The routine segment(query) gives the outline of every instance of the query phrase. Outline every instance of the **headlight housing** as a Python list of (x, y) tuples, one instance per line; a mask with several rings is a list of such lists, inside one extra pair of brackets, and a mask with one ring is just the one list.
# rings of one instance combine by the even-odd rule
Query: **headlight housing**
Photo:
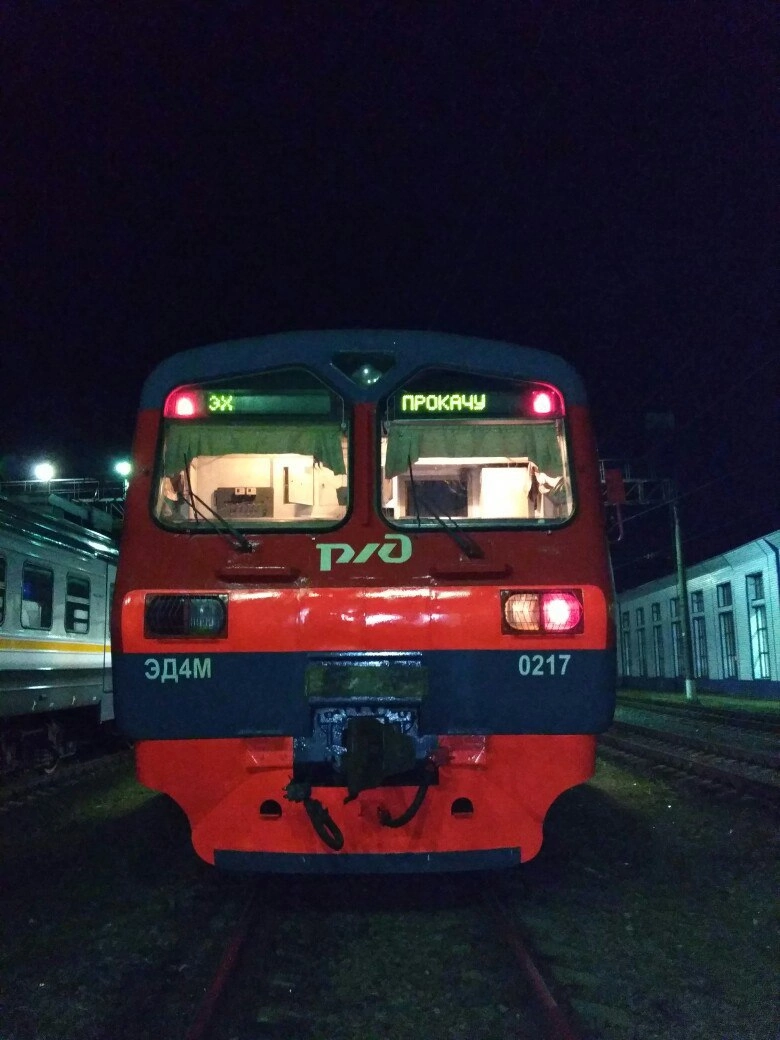
[(175, 637), (206, 638), (219, 638), (227, 635), (228, 595), (187, 595), (151, 594), (146, 596), (145, 607), (145, 636), (154, 638)]
[(502, 631), (511, 634), (574, 634), (584, 631), (584, 612), (582, 591), (578, 589), (538, 590), (503, 590), (501, 594), (502, 608)]

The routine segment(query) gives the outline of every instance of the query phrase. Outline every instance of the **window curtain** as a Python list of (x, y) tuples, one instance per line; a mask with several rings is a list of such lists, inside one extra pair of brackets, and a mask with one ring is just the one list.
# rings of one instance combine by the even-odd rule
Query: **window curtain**
[(421, 421), (417, 423), (389, 423), (385, 472), (387, 479), (408, 472), (409, 462), (428, 457), (494, 457), (527, 458), (543, 472), (557, 473), (561, 470), (562, 460), (555, 423), (534, 424), (508, 423), (438, 423)]
[(164, 473), (172, 477), (183, 469), (185, 456), (190, 460), (202, 456), (221, 456), (231, 454), (274, 454), (291, 453), (314, 457), (315, 461), (332, 470), (336, 475), (345, 474), (341, 440), (341, 430), (338, 425), (316, 424), (288, 424), (226, 425), (179, 422), (167, 428), (164, 452)]

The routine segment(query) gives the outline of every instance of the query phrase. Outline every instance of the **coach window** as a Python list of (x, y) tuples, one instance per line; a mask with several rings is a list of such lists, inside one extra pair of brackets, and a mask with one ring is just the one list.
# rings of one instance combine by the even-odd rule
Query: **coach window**
[(172, 527), (213, 531), (218, 517), (243, 530), (278, 528), (313, 530), (336, 526), (346, 517), (348, 503), (349, 415), (345, 401), (308, 370), (288, 368), (223, 382), (183, 387), (171, 392), (165, 404), (165, 422), (154, 512), (161, 524)]
[(480, 527), (553, 525), (567, 520), (573, 513), (573, 493), (568, 460), (563, 399), (556, 389), (547, 385), (441, 370), (429, 370), (418, 375), (391, 396), (380, 409), (381, 418), (382, 514), (398, 526), (438, 527), (442, 517), (455, 518), (459, 526)]
[(26, 563), (23, 566), (21, 613), (21, 624), (24, 629), (50, 629), (52, 624), (53, 586), (53, 572), (49, 569)]
[(4, 624), (6, 593), (6, 559), (0, 555), (0, 624)]
[(65, 613), (65, 631), (84, 634), (88, 632), (90, 620), (90, 585), (89, 580), (69, 574), (67, 577)]

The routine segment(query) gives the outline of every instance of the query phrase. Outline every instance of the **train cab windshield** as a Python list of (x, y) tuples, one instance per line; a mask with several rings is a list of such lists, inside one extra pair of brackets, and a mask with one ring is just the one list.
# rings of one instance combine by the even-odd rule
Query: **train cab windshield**
[(215, 516), (235, 528), (266, 528), (320, 529), (341, 523), (348, 508), (349, 416), (344, 400), (306, 369), (290, 368), (232, 380), (175, 388), (166, 399), (153, 510), (156, 519), (165, 526), (194, 529)]
[(381, 461), (382, 469), (382, 512), (389, 521), (400, 526), (432, 526), (444, 517), (456, 520), (458, 527), (532, 526), (556, 525), (570, 518), (573, 510), (573, 493), (567, 453), (564, 400), (553, 386), (431, 369), (420, 374), (386, 400), (382, 412)]

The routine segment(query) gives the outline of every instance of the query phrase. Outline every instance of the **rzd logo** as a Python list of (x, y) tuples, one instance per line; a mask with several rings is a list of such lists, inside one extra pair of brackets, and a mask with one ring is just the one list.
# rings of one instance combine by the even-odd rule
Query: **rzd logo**
[[(315, 547), (320, 551), (320, 571), (330, 571), (334, 563), (339, 564), (353, 563), (358, 564), (367, 562), (375, 552), (384, 563), (399, 564), (405, 562), (412, 556), (412, 543), (409, 537), (401, 534), (387, 534), (384, 539), (384, 544), (372, 542), (365, 545), (356, 555), (354, 549), (348, 543), (318, 543)], [(336, 552), (340, 553), (334, 561), (333, 556)]]

